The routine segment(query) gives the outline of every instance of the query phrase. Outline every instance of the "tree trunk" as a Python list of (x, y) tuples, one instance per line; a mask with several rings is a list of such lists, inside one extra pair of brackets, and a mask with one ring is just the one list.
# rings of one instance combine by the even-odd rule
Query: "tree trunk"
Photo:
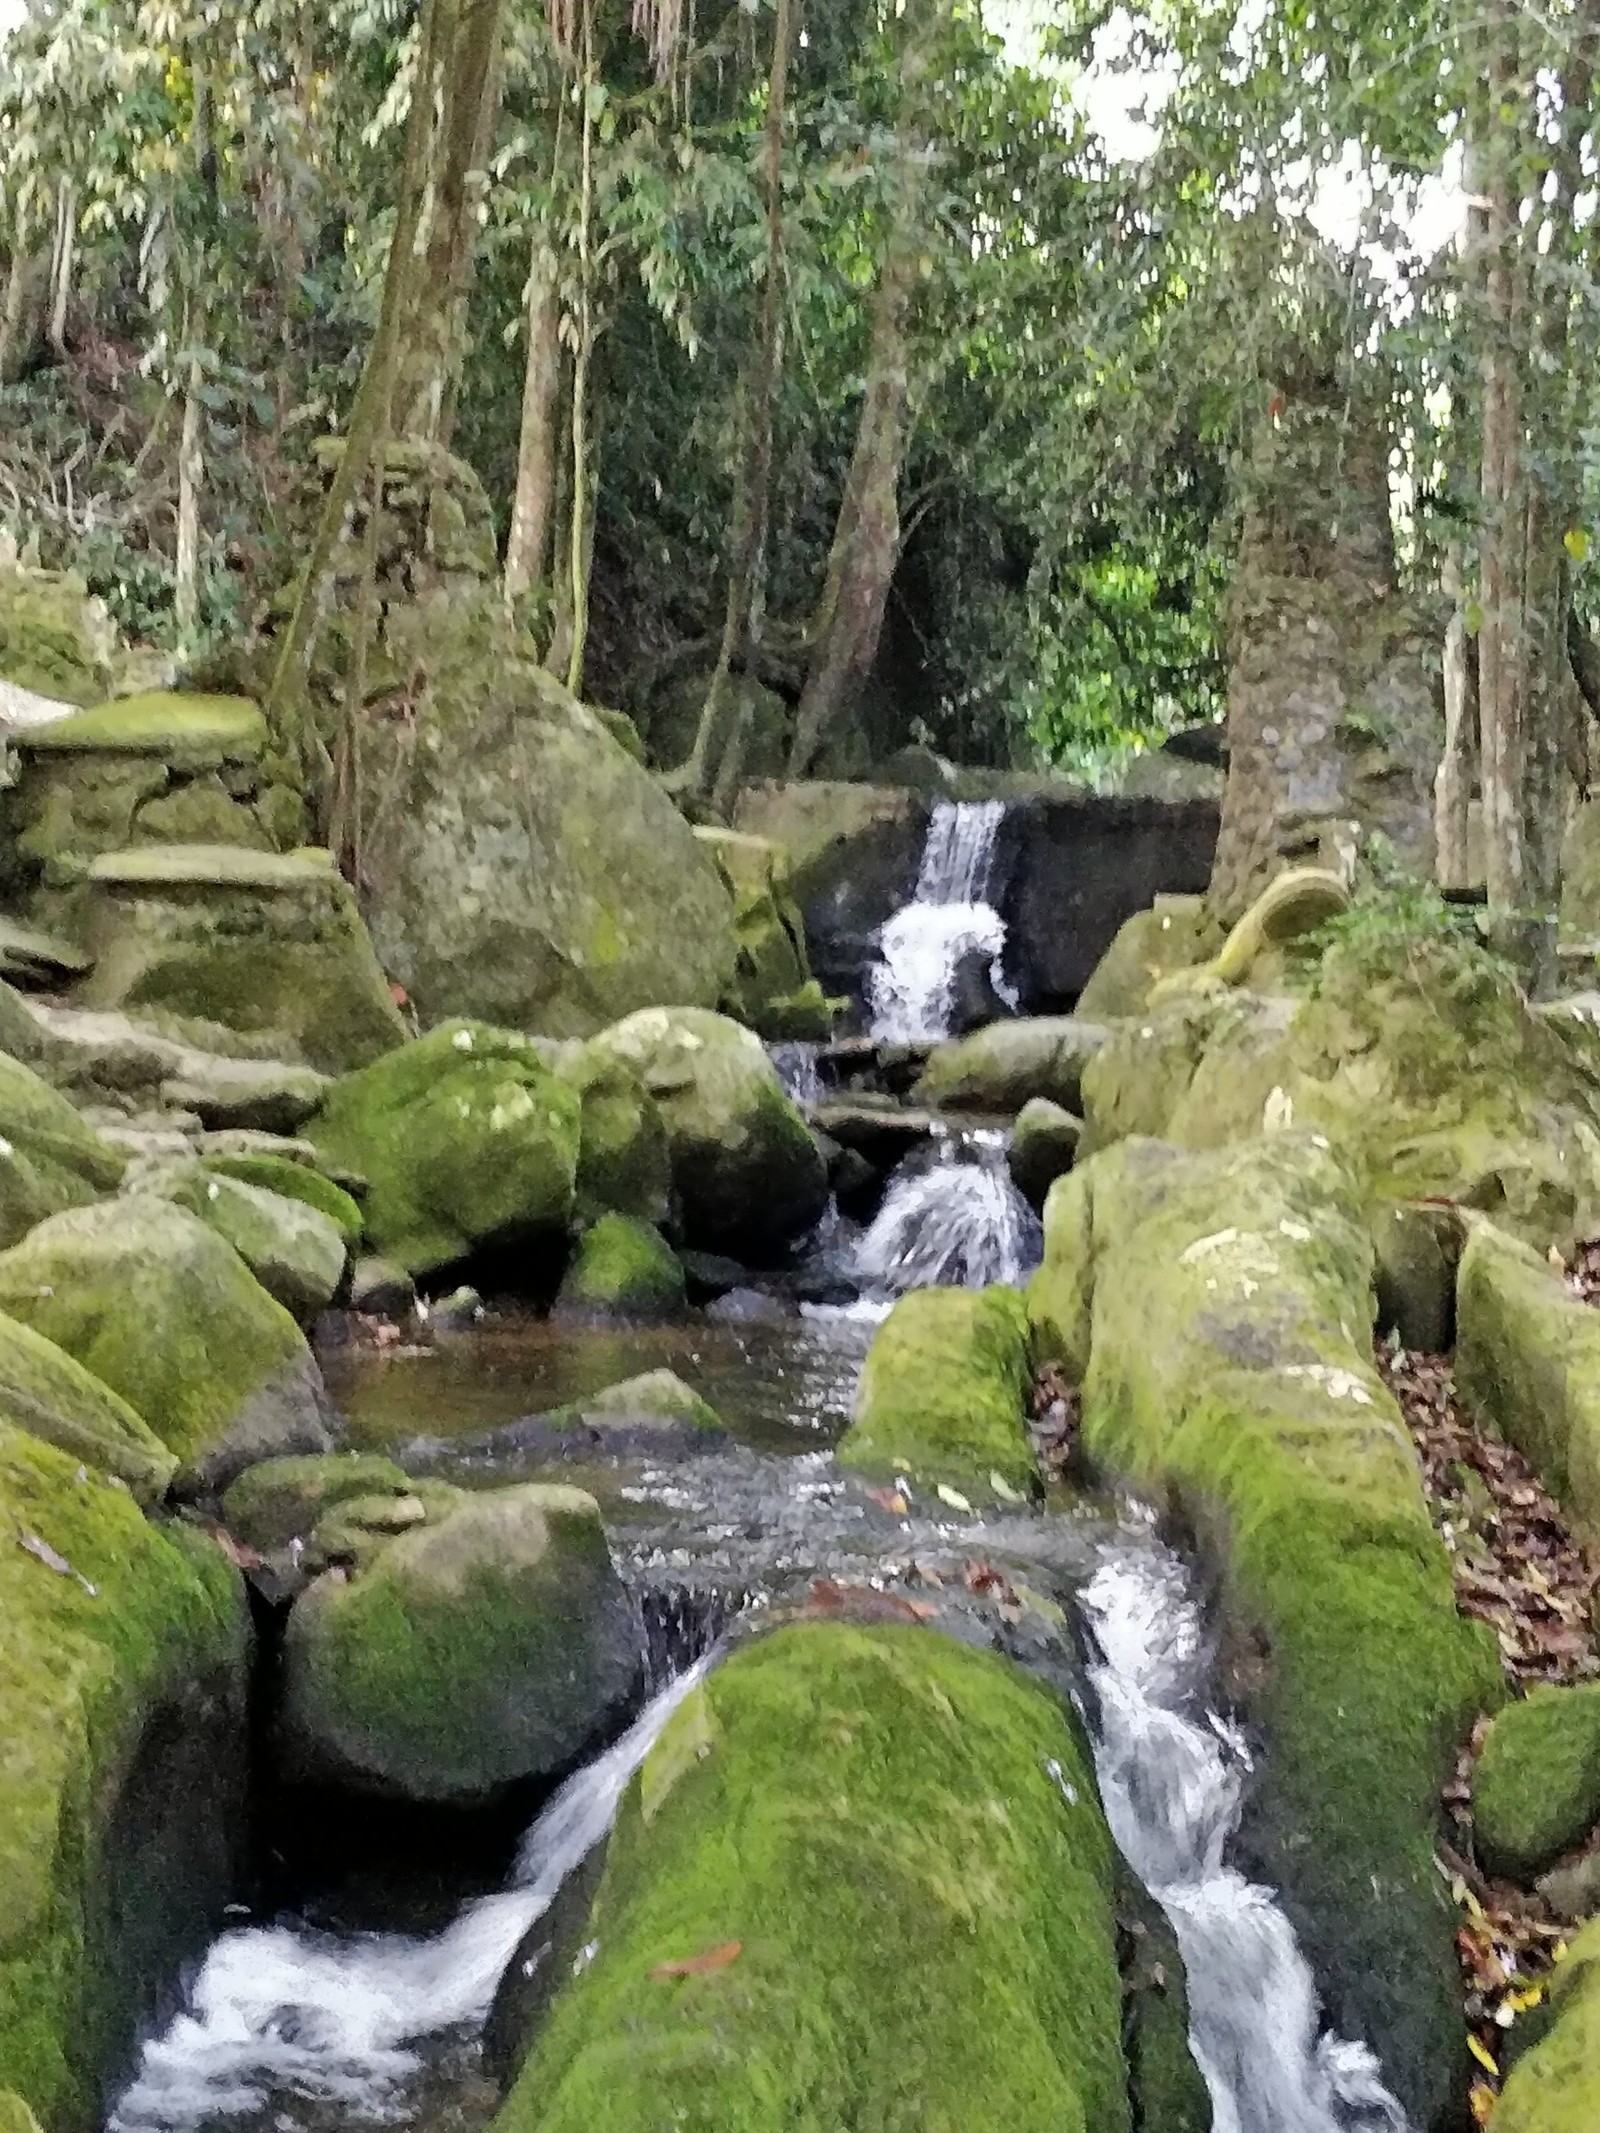
[(198, 356), (190, 356), (178, 457), (178, 495), (174, 597), (174, 615), (179, 642), (186, 651), (192, 649), (199, 632), (199, 500), (204, 471), (202, 440), (203, 404), (200, 395), (204, 377)]
[(581, 694), (587, 634), (589, 568), (592, 557), (591, 476), (588, 430), (588, 393), (594, 341), (594, 304), (592, 244), (594, 91), (597, 79), (594, 50), (594, 0), (582, 0), (580, 79), (583, 102), (580, 157), (579, 272), (579, 312), (573, 369), (571, 419), (571, 471), (569, 548), (571, 642), (566, 675), (567, 688), (575, 695)]
[(28, 245), (26, 228), (19, 223), (13, 242), (7, 277), (3, 312), (0, 316), (0, 383), (12, 383), (19, 376), (27, 357), (31, 334), (27, 331), (30, 285), (36, 275), (36, 263)]
[(1451, 543), (1442, 575), (1442, 588), (1453, 604), (1443, 646), (1443, 682), (1445, 713), (1445, 740), (1435, 784), (1436, 880), (1442, 889), (1465, 889), (1470, 885), (1469, 808), (1477, 715), (1476, 688), (1476, 644), (1467, 631), (1459, 544)]
[(49, 333), (50, 342), (60, 357), (67, 357), (66, 325), (75, 256), (77, 217), (76, 188), (70, 179), (63, 179), (58, 188), (55, 238), (52, 252)]
[(504, 568), (504, 592), (508, 610), (514, 610), (531, 588), (543, 579), (550, 548), (556, 464), (555, 420), (560, 370), (559, 307), (555, 261), (549, 249), (547, 234), (541, 227), (534, 240), (528, 282), (526, 326), (527, 344), (516, 484)]

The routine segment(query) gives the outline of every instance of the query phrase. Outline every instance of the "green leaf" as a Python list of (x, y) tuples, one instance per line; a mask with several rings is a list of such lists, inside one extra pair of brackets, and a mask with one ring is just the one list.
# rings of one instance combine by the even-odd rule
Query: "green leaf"
[(1590, 546), (1590, 537), (1586, 529), (1579, 527), (1571, 527), (1563, 535), (1563, 544), (1573, 563), (1582, 564), (1587, 558)]

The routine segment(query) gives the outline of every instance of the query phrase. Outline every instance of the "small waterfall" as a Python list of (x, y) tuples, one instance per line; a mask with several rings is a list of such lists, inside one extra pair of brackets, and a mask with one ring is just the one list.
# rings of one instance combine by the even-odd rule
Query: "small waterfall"
[(821, 1100), (822, 1093), (818, 1063), (819, 1045), (814, 1042), (793, 1040), (774, 1043), (768, 1047), (770, 1057), (786, 1094), (795, 1105), (804, 1111), (815, 1107)]
[(932, 1165), (900, 1166), (874, 1221), (855, 1246), (850, 1272), (867, 1287), (893, 1294), (934, 1285), (975, 1287), (1019, 1283), (1037, 1263), (1043, 1241), (1039, 1221), (1011, 1181), (1005, 1162), (1005, 1135), (980, 1131), (945, 1137)]
[(1003, 801), (939, 803), (933, 808), (913, 900), (887, 921), (879, 934), (880, 961), (870, 972), (868, 986), (872, 1036), (889, 1041), (914, 1041), (940, 1037), (948, 1033), (956, 972), (963, 958), (976, 950), (987, 956), (995, 990), (1002, 990), (1001, 956), (1005, 940), (1005, 924), (987, 899), (997, 837), (1005, 811)]
[(264, 2109), (277, 2091), (323, 2100), (377, 2122), (399, 2117), (393, 2094), (422, 2064), (411, 2045), (420, 2038), (484, 2020), (504, 1970), (527, 1929), (549, 1908), (565, 1880), (609, 1830), (623, 1792), (681, 1701), (715, 1662), (711, 1652), (657, 1695), (628, 1732), (559, 1788), (523, 1838), (509, 1889), (468, 1904), (444, 1932), (425, 1938), (390, 1935), (343, 1936), (280, 1925), (227, 1932), (212, 1945), (182, 2014), (144, 2047), (138, 2072), (110, 2116), (108, 2133), (166, 2133)]
[(1368, 2047), (1320, 2030), (1316, 1982), (1273, 1895), (1223, 1863), (1226, 1845), (1238, 1826), (1248, 1753), (1232, 1727), (1196, 1701), (1205, 1648), (1201, 1618), (1180, 1562), (1153, 1543), (1108, 1557), (1080, 1597), (1102, 1656), (1089, 1672), (1100, 1706), (1096, 1764), (1106, 1811), (1118, 1848), (1172, 1923), (1187, 1971), (1191, 2049), (1212, 2096), (1214, 2133), (1407, 2133), (1407, 2122)]

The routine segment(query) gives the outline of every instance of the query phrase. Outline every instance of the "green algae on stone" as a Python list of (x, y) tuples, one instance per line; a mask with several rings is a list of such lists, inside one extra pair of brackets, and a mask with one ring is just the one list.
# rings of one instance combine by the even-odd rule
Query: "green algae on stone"
[(1053, 1181), (1072, 1167), (1083, 1132), (1082, 1121), (1061, 1105), (1041, 1096), (1029, 1099), (1018, 1112), (1007, 1149), (1007, 1166), (1013, 1182), (1034, 1208), (1041, 1208)]
[(1142, 1013), (1154, 985), (1166, 976), (1199, 963), (1216, 947), (1219, 931), (1207, 915), (1203, 897), (1160, 894), (1150, 909), (1136, 913), (1124, 922), (1077, 999), (1076, 1012), (1085, 1019), (1105, 1023)]
[(26, 732), (21, 743), (28, 755), (100, 754), (156, 756), (173, 769), (208, 770), (225, 763), (256, 762), (268, 743), (266, 721), (257, 706), (245, 698), (153, 690), (101, 703)]
[[(79, 1457), (0, 1424), (0, 1623), (0, 2087), (20, 2094), (50, 2133), (88, 2133), (101, 2122), (102, 2090), (184, 1959), (198, 1955), (228, 1895), (241, 1797), (248, 1615), (240, 1577), (215, 1546), (188, 1530), (148, 1524), (127, 1489), (91, 1471), (81, 1480)], [(31, 1535), (71, 1566), (64, 1574), (13, 1540)]]
[(580, 1142), (576, 1176), (574, 1212), (579, 1221), (590, 1221), (608, 1210), (659, 1226), (668, 1222), (672, 1204), (671, 1152), (659, 1110), (632, 1064), (599, 1046), (583, 1044), (552, 1063), (557, 1076), (577, 1092), (581, 1105)]
[(1079, 1734), (1055, 1696), (1008, 1663), (927, 1630), (811, 1623), (791, 1626), (742, 1649), (706, 1678), (674, 1716), (624, 1799), (589, 1928), (594, 1958), (556, 1999), (493, 2130), (497, 2133), (813, 2133), (1128, 2133), (1114, 1921), (1114, 1855)]
[(1031, 1099), (1044, 1098), (1075, 1113), (1080, 1105), (1084, 1067), (1111, 1038), (1108, 1029), (1072, 1016), (1025, 1018), (995, 1022), (969, 1035), (934, 1046), (915, 1089), (916, 1100), (936, 1107), (1002, 1113), (1018, 1113)]
[(195, 778), (142, 804), (132, 824), (132, 841), (138, 844), (234, 845), (250, 850), (269, 851), (275, 848), (250, 805), (231, 796), (216, 775)]
[(424, 1801), (466, 1803), (490, 1799), (512, 1783), (550, 1774), (572, 1762), (624, 1708), (639, 1682), (643, 1647), (635, 1609), (612, 1564), (596, 1503), (573, 1487), (531, 1485), (462, 1495), (457, 1510), (394, 1537), (352, 1576), (324, 1575), (296, 1602), (285, 1633), (283, 1695), (278, 1731), (282, 1769), (291, 1780), (333, 1783), (358, 1792)]
[(364, 1221), (358, 1200), (311, 1164), (290, 1157), (263, 1152), (259, 1153), (205, 1153), (200, 1159), (207, 1170), (292, 1200), (300, 1201), (330, 1219), (337, 1226), (349, 1247), (357, 1246), (363, 1237)]
[(862, 1371), (853, 1422), (838, 1446), (839, 1464), (867, 1473), (904, 1476), (930, 1490), (942, 1483), (976, 1500), (1014, 1499), (1038, 1492), (1038, 1474), (1023, 1418), (1029, 1383), (1027, 1308), (1018, 1292), (995, 1286), (982, 1291), (932, 1288), (914, 1291), (898, 1300), (875, 1336)]
[(150, 1176), (135, 1172), (134, 1187), (188, 1208), (233, 1247), (268, 1294), (299, 1318), (307, 1319), (333, 1299), (344, 1273), (348, 1253), (344, 1233), (336, 1222), (312, 1203), (211, 1170), (198, 1161), (153, 1164)]
[(0, 567), (0, 676), (13, 685), (64, 703), (94, 704), (112, 684), (112, 668), (117, 648), (115, 630), (104, 604), (90, 595), (84, 579), (76, 573), (39, 570), (19, 564)]
[(1513, 2066), (1493, 2115), (1494, 2133), (1592, 2133), (1600, 2123), (1600, 1919), (1595, 1919), (1579, 1933), (1551, 1977), (1548, 1989), (1549, 2026), (1541, 2039)]
[(682, 1264), (655, 1227), (609, 1212), (584, 1233), (563, 1278), (552, 1314), (553, 1321), (565, 1323), (655, 1323), (680, 1317), (686, 1308), (686, 1283)]
[(446, 1024), (333, 1085), (307, 1130), (323, 1161), (367, 1178), (364, 1221), (371, 1247), (415, 1275), (435, 1271), (483, 1247), (535, 1242), (564, 1231), (572, 1211), (581, 1132), (581, 1099), (544, 1062), (530, 1040), (518, 1033), (462, 1021)]
[(181, 1461), (184, 1484), (222, 1487), (251, 1460), (280, 1452), (328, 1450), (332, 1415), (320, 1375), (293, 1317), (261, 1288), (236, 1252), (188, 1209), (141, 1195), (64, 1213), (45, 1222), (0, 1257), (0, 1309), (25, 1322), (83, 1364), (131, 1406)]
[(1218, 1563), (1225, 1683), (1264, 1739), (1242, 1837), (1255, 1869), (1279, 1886), (1338, 2031), (1371, 2044), (1414, 2123), (1434, 2123), (1457, 2091), (1464, 2042), (1453, 1940), (1455, 1915), (1433, 1864), (1439, 1793), (1476, 1714), (1504, 1696), (1498, 1657), (1488, 1632), (1456, 1614), (1449, 1561), (1430, 1523), (1415, 1452), (1370, 1354), (1372, 1241), (1351, 1167), (1321, 1136), (1288, 1132), (1202, 1156), (1135, 1139), (1093, 1158), (1054, 1187), (1046, 1207), (1046, 1259), (1028, 1294), (1039, 1346), (1083, 1374), (1083, 1442), (1092, 1459), (1124, 1481), (1179, 1504)]
[(1534, 1688), (1523, 1700), (1509, 1704), (1494, 1718), (1474, 1769), (1472, 1787), (1474, 1837), (1479, 1858), (1490, 1871), (1526, 1883), (1586, 1837), (1600, 1818), (1600, 1684)]
[(327, 1511), (349, 1499), (381, 1495), (402, 1496), (413, 1487), (409, 1476), (396, 1463), (378, 1455), (349, 1452), (269, 1458), (252, 1465), (231, 1484), (223, 1498), (222, 1511), (228, 1529), (257, 1550), (276, 1549), (310, 1533)]
[(669, 1368), (659, 1368), (607, 1387), (551, 1412), (546, 1419), (553, 1427), (581, 1424), (589, 1426), (653, 1429), (679, 1427), (713, 1433), (721, 1433), (725, 1427), (717, 1411)]
[(177, 1469), (178, 1460), (132, 1408), (66, 1352), (21, 1321), (0, 1314), (0, 1423), (25, 1431), (126, 1484), (138, 1502), (145, 1505), (160, 1498)]
[(0, 1052), (0, 1248), (15, 1243), (41, 1220), (71, 1208), (89, 1205), (118, 1186), (125, 1172), (125, 1160), (81, 1118), (72, 1105), (30, 1068)]

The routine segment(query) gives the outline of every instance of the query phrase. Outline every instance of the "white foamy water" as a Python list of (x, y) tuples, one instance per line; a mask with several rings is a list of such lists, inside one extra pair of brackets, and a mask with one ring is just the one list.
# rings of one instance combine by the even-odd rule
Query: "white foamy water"
[(791, 1040), (769, 1045), (768, 1050), (781, 1084), (790, 1100), (803, 1110), (812, 1108), (820, 1102), (822, 1094), (818, 1063), (819, 1044), (809, 1041)]
[(987, 899), (997, 837), (1005, 811), (1003, 802), (936, 803), (931, 817), (913, 900), (888, 920), (878, 935), (879, 961), (869, 973), (868, 988), (872, 1036), (889, 1041), (915, 1041), (944, 1036), (949, 1030), (955, 974), (964, 957), (976, 950), (988, 957), (992, 984), (1002, 992), (1001, 957), (1005, 941), (1005, 924)]
[(1409, 2133), (1405, 2114), (1384, 2086), (1377, 2060), (1367, 2047), (1322, 2029), (1315, 1979), (1273, 1894), (1224, 1864), (1224, 1849), (1239, 1823), (1247, 1752), (1232, 1728), (1193, 1700), (1205, 1652), (1201, 1619), (1181, 1563), (1154, 1543), (1108, 1557), (1080, 1597), (1103, 1657), (1089, 1672), (1101, 1709), (1095, 1757), (1105, 1809), (1120, 1851), (1171, 1922), (1185, 1963), (1192, 2049), (1212, 2097), (1214, 2133)]
[(565, 1880), (609, 1831), (623, 1792), (677, 1706), (714, 1662), (710, 1654), (655, 1697), (627, 1734), (559, 1788), (523, 1838), (510, 1888), (466, 1905), (451, 1926), (435, 1936), (337, 1935), (281, 1926), (230, 1931), (214, 1942), (182, 2012), (144, 2048), (137, 2074), (110, 2114), (109, 2133), (165, 2133), (259, 2110), (284, 2091), (341, 2104), (370, 2119), (393, 2116), (393, 2092), (420, 2064), (416, 2040), (482, 2020), (522, 1935), (551, 1905)]
[(863, 1285), (896, 1294), (926, 1286), (982, 1287), (997, 1283), (1018, 1284), (1037, 1264), (1043, 1238), (1039, 1221), (1012, 1182), (1005, 1162), (1005, 1136), (994, 1132), (976, 1132), (945, 1139), (932, 1166), (897, 1171), (876, 1217), (855, 1247), (850, 1271)]

